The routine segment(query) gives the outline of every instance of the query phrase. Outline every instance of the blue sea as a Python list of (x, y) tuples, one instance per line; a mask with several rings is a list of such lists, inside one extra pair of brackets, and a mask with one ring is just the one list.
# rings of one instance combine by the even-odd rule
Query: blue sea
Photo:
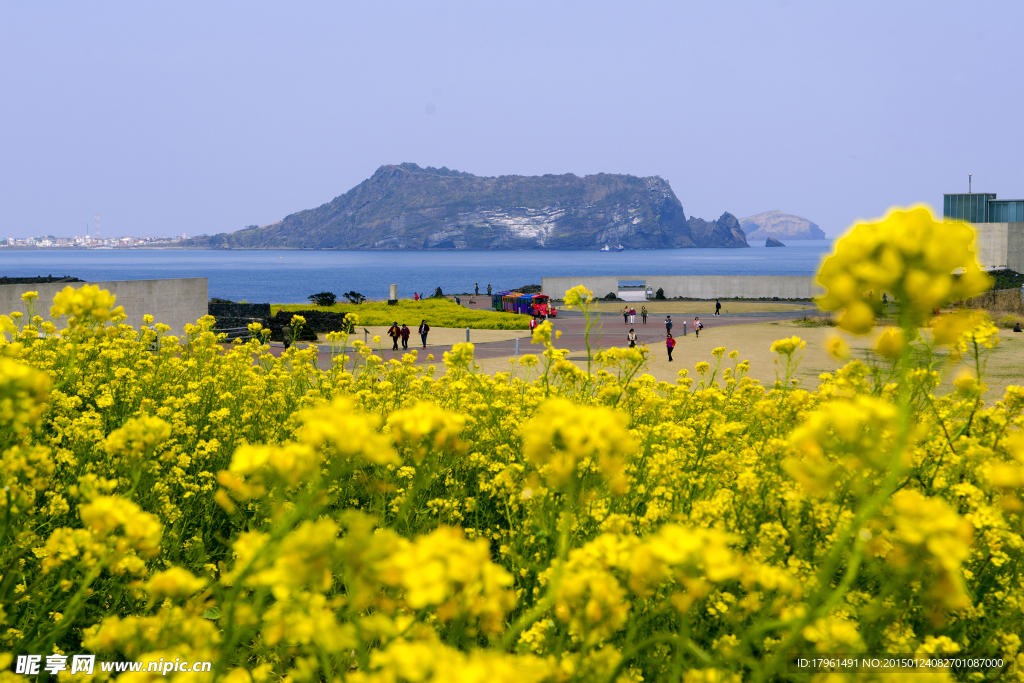
[(813, 275), (832, 245), (830, 241), (790, 241), (785, 248), (628, 250), (620, 253), (594, 250), (525, 251), (341, 251), (144, 249), (84, 250), (55, 248), (31, 250), (0, 249), (0, 277), (70, 276), (92, 281), (194, 277), (208, 277), (209, 296), (237, 301), (304, 304), (312, 293), (331, 291), (338, 295), (354, 290), (372, 299), (387, 299), (389, 284), (397, 283), (400, 298), (411, 297), (414, 291), (430, 295), (439, 285), (444, 293), (471, 292), (476, 282), (483, 292), (489, 283), (496, 291), (540, 283), (543, 276), (619, 275), (623, 276), (689, 275)]

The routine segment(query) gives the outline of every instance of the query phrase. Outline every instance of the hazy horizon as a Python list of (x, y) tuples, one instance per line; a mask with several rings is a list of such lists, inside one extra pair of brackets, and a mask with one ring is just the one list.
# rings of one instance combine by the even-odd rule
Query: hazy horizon
[(943, 192), (967, 191), (967, 173), (974, 174), (973, 189), (1009, 198), (1024, 197), (1024, 169), (1013, 155), (1023, 136), (1018, 117), (1024, 61), (1017, 54), (1024, 2), (867, 2), (845, 5), (792, 1), (688, 5), (664, 2), (633, 5), (605, 2), (481, 4), (467, 2), (279, 5), (262, 2), (241, 5), (108, 3), (101, 5), (0, 2), (0, 70), (7, 95), (0, 146), (0, 236), (81, 235), (99, 211), (104, 236), (221, 233), (275, 222), (294, 212), (319, 206), (359, 184), (382, 165), (410, 162), (487, 176), (616, 173), (662, 177), (671, 184), (687, 215), (711, 220), (728, 211), (740, 219), (774, 209), (806, 217), (834, 238), (855, 220), (882, 215), (889, 206), (924, 202), (940, 210)]

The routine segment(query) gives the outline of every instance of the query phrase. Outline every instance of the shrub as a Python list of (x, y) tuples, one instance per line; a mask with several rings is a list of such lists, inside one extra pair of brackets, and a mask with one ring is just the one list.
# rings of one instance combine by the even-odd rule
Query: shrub
[(655, 299), (658, 300), (664, 300), (666, 299), (665, 295), (664, 290), (663, 288), (659, 287), (655, 293)]
[[(353, 290), (342, 295), (351, 303), (357, 305), (362, 303), (366, 300), (365, 296)], [(318, 305), (329, 306), (333, 304), (321, 304), (320, 305), (318, 301)]]
[(834, 327), (836, 323), (830, 314), (823, 316), (805, 316), (799, 319), (795, 319), (792, 323), (805, 327)]
[[(315, 304), (319, 306), (332, 306), (336, 301), (336, 295), (331, 292), (323, 292), (317, 293), (309, 296), (308, 299)], [(361, 295), (356, 294), (356, 296), (362, 298)], [(354, 292), (350, 292), (350, 294), (355, 294)], [(359, 303), (358, 301), (353, 303)]]

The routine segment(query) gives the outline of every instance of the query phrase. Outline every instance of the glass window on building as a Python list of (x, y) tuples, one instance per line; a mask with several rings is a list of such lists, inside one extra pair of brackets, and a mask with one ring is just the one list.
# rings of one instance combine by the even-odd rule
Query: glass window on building
[(993, 220), (989, 215), (990, 205), (997, 195), (988, 193), (966, 193), (962, 194), (950, 194), (944, 195), (943, 214), (945, 218), (975, 223), (989, 222)]

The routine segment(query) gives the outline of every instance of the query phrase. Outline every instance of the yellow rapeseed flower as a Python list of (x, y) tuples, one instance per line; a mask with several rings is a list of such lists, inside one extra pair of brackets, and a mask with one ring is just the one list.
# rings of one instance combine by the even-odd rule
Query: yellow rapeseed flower
[(874, 352), (884, 358), (892, 360), (900, 356), (906, 346), (906, 342), (902, 330), (895, 328), (888, 328), (879, 336), (874, 347)]
[[(845, 330), (863, 335), (873, 327), (876, 315), (880, 311), (882, 294), (887, 292), (895, 296), (904, 322), (909, 325), (921, 325), (931, 317), (935, 310), (953, 300), (971, 297), (984, 291), (991, 285), (991, 278), (982, 271), (975, 255), (973, 227), (965, 223), (936, 220), (928, 207), (918, 206), (908, 209), (893, 209), (881, 221), (856, 224), (836, 242), (833, 253), (824, 260), (817, 275), (817, 282), (828, 290), (817, 302), (825, 310), (842, 310), (838, 323)], [(959, 276), (954, 276), (954, 270), (960, 270)]]
[(585, 303), (590, 303), (593, 299), (593, 292), (581, 284), (566, 291), (563, 300), (566, 308), (570, 309), (575, 306), (579, 306)]

